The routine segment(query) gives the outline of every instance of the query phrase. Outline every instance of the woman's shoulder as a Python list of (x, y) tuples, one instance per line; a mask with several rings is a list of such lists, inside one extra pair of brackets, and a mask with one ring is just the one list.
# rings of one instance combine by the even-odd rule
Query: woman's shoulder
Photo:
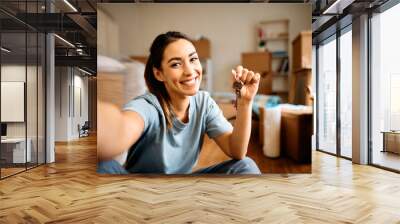
[(126, 103), (124, 107), (126, 109), (134, 105), (137, 107), (140, 105), (142, 107), (148, 107), (156, 109), (158, 111), (162, 111), (161, 106), (156, 96), (153, 94), (149, 92), (144, 93), (144, 94), (137, 96)]
[(196, 100), (208, 100), (210, 97), (210, 93), (206, 91), (201, 90), (197, 92), (195, 96), (194, 96)]
[(210, 95), (207, 91), (203, 91), (201, 90), (197, 92), (195, 96), (193, 96), (194, 100), (195, 100), (196, 104), (200, 104), (200, 105), (209, 100), (210, 96)]
[(134, 100), (143, 99), (149, 102), (149, 103), (153, 103), (157, 102), (158, 103), (157, 97), (154, 94), (150, 92), (145, 92), (144, 94), (137, 96), (132, 100)]
[(197, 108), (204, 109), (206, 109), (208, 106), (209, 105), (213, 103), (213, 99), (211, 97), (209, 92), (205, 91), (198, 91), (196, 95), (194, 96), (193, 97)]

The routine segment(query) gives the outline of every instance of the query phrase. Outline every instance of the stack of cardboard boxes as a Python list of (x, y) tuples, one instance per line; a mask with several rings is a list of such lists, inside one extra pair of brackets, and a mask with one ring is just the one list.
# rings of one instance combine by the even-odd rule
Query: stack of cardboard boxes
[(294, 72), (292, 76), (292, 83), (289, 95), (290, 102), (293, 104), (308, 105), (305, 107), (301, 107), (301, 109), (283, 109), (281, 115), (281, 144), (282, 152), (296, 161), (303, 163), (311, 163), (311, 145), (313, 129), (313, 108), (312, 110), (313, 99), (311, 95), (311, 86), (312, 46), (312, 37), (310, 31), (300, 32), (298, 37), (292, 42), (293, 55), (292, 68)]
[(313, 104), (312, 96), (310, 91), (312, 87), (312, 74), (311, 70), (312, 64), (312, 35), (310, 30), (302, 32), (293, 40), (292, 45), (293, 53), (292, 68), (293, 72), (290, 92), (289, 96), (290, 102), (294, 104), (309, 105)]

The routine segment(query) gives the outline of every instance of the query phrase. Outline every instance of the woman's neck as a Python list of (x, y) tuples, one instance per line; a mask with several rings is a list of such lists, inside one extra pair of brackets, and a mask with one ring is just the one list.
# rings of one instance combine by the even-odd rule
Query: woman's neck
[(188, 96), (181, 97), (177, 96), (170, 95), (170, 97), (172, 109), (176, 117), (181, 121), (185, 123), (188, 122), (188, 111), (190, 99), (190, 97)]

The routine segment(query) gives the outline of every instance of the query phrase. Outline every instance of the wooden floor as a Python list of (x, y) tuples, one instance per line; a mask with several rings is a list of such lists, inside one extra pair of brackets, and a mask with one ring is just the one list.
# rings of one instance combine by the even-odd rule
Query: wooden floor
[(153, 178), (156, 176), (103, 176), (96, 174), (96, 144), (94, 138), (86, 138), (81, 141), (57, 146), (56, 155), (56, 163), (39, 167), (0, 181), (0, 223), (173, 223), (386, 223), (400, 223), (400, 175), (369, 166), (354, 165), (349, 161), (318, 152), (313, 152), (312, 174), (295, 174), (252, 176), (194, 176), (186, 177), (174, 176)]
[(1, 178), (3, 178), (17, 173), (25, 171), (26, 169), (25, 167), (21, 168), (23, 167), (19, 167), (17, 168), (0, 168), (1, 174)]
[[(0, 168), (1, 178), (4, 178), (11, 175), (22, 172), (28, 169), (31, 169), (37, 166), (37, 164), (31, 163), (27, 163), (25, 168), (25, 164), (18, 164), (17, 167), (9, 167), (3, 168), (5, 167)], [(11, 164), (10, 166), (12, 166)]]

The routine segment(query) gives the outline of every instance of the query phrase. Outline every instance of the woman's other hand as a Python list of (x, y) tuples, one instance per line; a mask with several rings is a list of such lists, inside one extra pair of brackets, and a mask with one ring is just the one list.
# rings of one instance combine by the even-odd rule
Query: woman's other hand
[(144, 121), (138, 113), (131, 111), (121, 111), (116, 105), (99, 100), (97, 103), (98, 115), (97, 132), (97, 153), (99, 161), (110, 160), (127, 150), (139, 139), (144, 129)]

